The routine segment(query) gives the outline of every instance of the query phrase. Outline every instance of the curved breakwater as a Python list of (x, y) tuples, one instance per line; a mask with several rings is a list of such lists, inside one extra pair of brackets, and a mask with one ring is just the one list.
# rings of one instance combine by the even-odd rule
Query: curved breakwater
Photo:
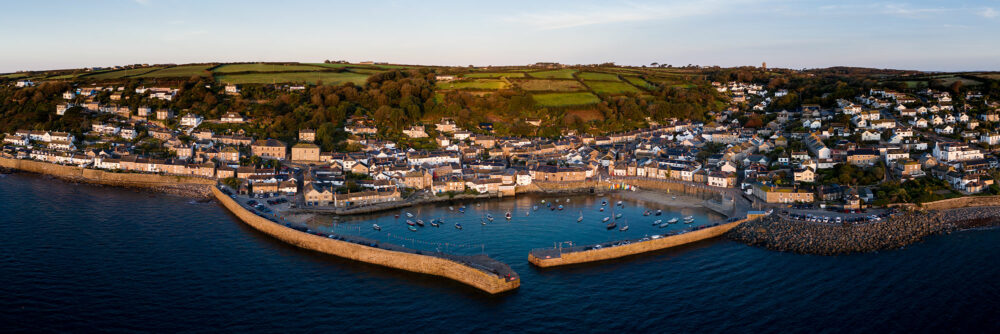
[(497, 294), (517, 289), (520, 285), (520, 279), (508, 266), (485, 256), (455, 256), (444, 254), (425, 255), (420, 252), (378, 242), (370, 243), (333, 236), (321, 236), (285, 226), (250, 212), (216, 187), (211, 187), (211, 191), (222, 204), (245, 223), (261, 232), (298, 247), (357, 261), (418, 273), (444, 277), (476, 288), (491, 294)]

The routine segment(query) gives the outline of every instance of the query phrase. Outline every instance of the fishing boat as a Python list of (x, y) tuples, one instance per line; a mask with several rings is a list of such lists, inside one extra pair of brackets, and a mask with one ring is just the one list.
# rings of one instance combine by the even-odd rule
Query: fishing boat
[(558, 208), (558, 210), (563, 210), (564, 206), (563, 208), (563, 205), (559, 205)]
[(660, 216), (662, 214), (662, 210), (657, 210), (655, 214), (656, 216)]
[(494, 219), (490, 214), (486, 214), (486, 219), (488, 219), (491, 223)]
[(456, 229), (462, 229), (462, 225), (460, 223), (456, 223), (455, 226)]
[(606, 222), (610, 220), (610, 217), (604, 217), (602, 221), (602, 222)]
[(408, 218), (411, 218), (415, 216), (411, 213), (407, 212), (408, 213), (405, 213)]
[(615, 218), (620, 218), (623, 216), (621, 215), (623, 214), (619, 213), (615, 215)]
[(410, 226), (415, 226), (416, 223), (411, 220), (406, 220), (406, 224)]
[(510, 211), (507, 211), (505, 215), (506, 220), (508, 220), (508, 221), (512, 219), (512, 216)]
[(670, 224), (668, 223), (663, 223), (658, 226), (661, 228), (663, 228), (668, 226)]
[(377, 224), (373, 224), (372, 227), (374, 230), (379, 231), (381, 230), (381, 227)]
[(419, 219), (417, 219), (416, 222), (417, 225), (421, 227), (424, 227), (425, 226), (423, 221)]
[(408, 229), (413, 232), (416, 232), (417, 230), (417, 228), (413, 226), (408, 226)]
[(684, 217), (684, 223), (686, 224), (690, 224), (694, 222), (694, 218), (691, 216), (686, 216), (688, 217)]
[(619, 227), (619, 231), (623, 232), (628, 230), (629, 229), (629, 225), (625, 225), (620, 228)]
[(660, 219), (656, 220), (652, 223), (653, 226), (657, 226), (661, 224), (662, 224), (662, 220)]
[(434, 227), (439, 227), (440, 225), (440, 223), (436, 220), (432, 220), (431, 222), (430, 220), (430, 225)]
[(690, 216), (686, 216), (685, 215), (684, 220), (694, 220), (694, 217), (689, 215)]
[(677, 218), (673, 218), (667, 221), (667, 222), (671, 224), (679, 222)]
[(612, 221), (606, 225), (607, 230), (611, 230), (615, 228), (617, 226), (616, 222)]
[(581, 222), (583, 219), (582, 211), (581, 210), (580, 215), (577, 220), (577, 222)]

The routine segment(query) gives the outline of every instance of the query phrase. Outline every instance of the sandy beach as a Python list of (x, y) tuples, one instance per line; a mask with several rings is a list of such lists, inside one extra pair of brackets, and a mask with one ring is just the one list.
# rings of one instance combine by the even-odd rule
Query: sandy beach
[(647, 202), (655, 204), (679, 208), (702, 208), (704, 200), (696, 197), (689, 196), (682, 194), (672, 194), (659, 191), (643, 190), (635, 191), (621, 191), (613, 194), (626, 199), (641, 202)]

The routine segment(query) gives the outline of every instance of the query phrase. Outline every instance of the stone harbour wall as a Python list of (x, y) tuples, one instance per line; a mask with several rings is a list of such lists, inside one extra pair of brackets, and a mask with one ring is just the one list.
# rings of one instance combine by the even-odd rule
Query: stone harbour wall
[(68, 166), (38, 161), (4, 158), (0, 158), (0, 167), (46, 175), (70, 181), (125, 187), (143, 188), (182, 195), (198, 197), (207, 197), (211, 194), (208, 188), (215, 184), (215, 180), (198, 177), (135, 173), (117, 173), (94, 169), (90, 169), (73, 166)]
[(217, 200), (245, 223), (261, 232), (298, 247), (348, 259), (413, 272), (447, 278), (479, 289), (490, 294), (498, 294), (517, 289), (520, 284), (519, 277), (511, 280), (479, 270), (457, 262), (433, 256), (387, 250), (323, 237), (299, 231), (276, 223), (248, 211), (216, 187), (210, 187)]
[(550, 267), (584, 263), (602, 261), (672, 248), (717, 237), (724, 234), (741, 223), (745, 222), (745, 220), (733, 222), (677, 235), (667, 236), (657, 239), (635, 242), (625, 245), (562, 253), (549, 257), (544, 256), (542, 252), (529, 254), (529, 262), (539, 267)]

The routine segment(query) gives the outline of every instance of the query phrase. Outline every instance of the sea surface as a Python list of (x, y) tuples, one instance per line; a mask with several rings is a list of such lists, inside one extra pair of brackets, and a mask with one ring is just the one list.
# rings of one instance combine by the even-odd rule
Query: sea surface
[[(629, 231), (607, 230), (600, 219), (609, 215), (616, 197), (558, 197), (565, 210), (549, 210), (540, 200), (554, 203), (555, 197), (533, 197), (465, 203), (468, 212), (460, 214), (443, 205), (407, 209), (418, 219), (444, 218), (445, 225), (408, 232), (405, 213), (397, 219), (394, 212), (336, 223), (320, 221), (311, 225), (317, 229), (362, 235), (422, 249), (446, 248), (453, 253), (485, 253), (508, 264), (522, 276), (521, 289), (508, 295), (490, 296), (455, 282), (353, 262), (294, 248), (246, 227), (216, 202), (201, 203), (180, 197), (116, 188), (74, 184), (33, 175), (0, 175), (0, 332), (382, 332), (489, 333), (622, 332), (651, 333), (692, 332), (806, 332), (810, 333), (915, 332), (997, 333), (1000, 328), (1000, 229), (972, 230), (934, 237), (899, 250), (841, 256), (816, 256), (775, 252), (721, 239), (619, 261), (543, 270), (527, 264), (528, 250), (569, 241), (581, 244), (644, 236), (687, 227), (680, 224), (663, 229), (651, 225), (652, 220), (694, 215), (696, 225), (716, 222), (724, 218), (702, 211), (626, 201), (618, 225), (629, 224)], [(662, 217), (643, 216), (643, 210), (663, 209)], [(487, 212), (496, 219), (484, 226), (479, 222)], [(598, 212), (604, 199), (611, 201), (604, 212)], [(370, 229), (374, 222), (384, 227), (380, 233)], [(508, 209), (513, 213), (509, 223), (502, 216)]]

